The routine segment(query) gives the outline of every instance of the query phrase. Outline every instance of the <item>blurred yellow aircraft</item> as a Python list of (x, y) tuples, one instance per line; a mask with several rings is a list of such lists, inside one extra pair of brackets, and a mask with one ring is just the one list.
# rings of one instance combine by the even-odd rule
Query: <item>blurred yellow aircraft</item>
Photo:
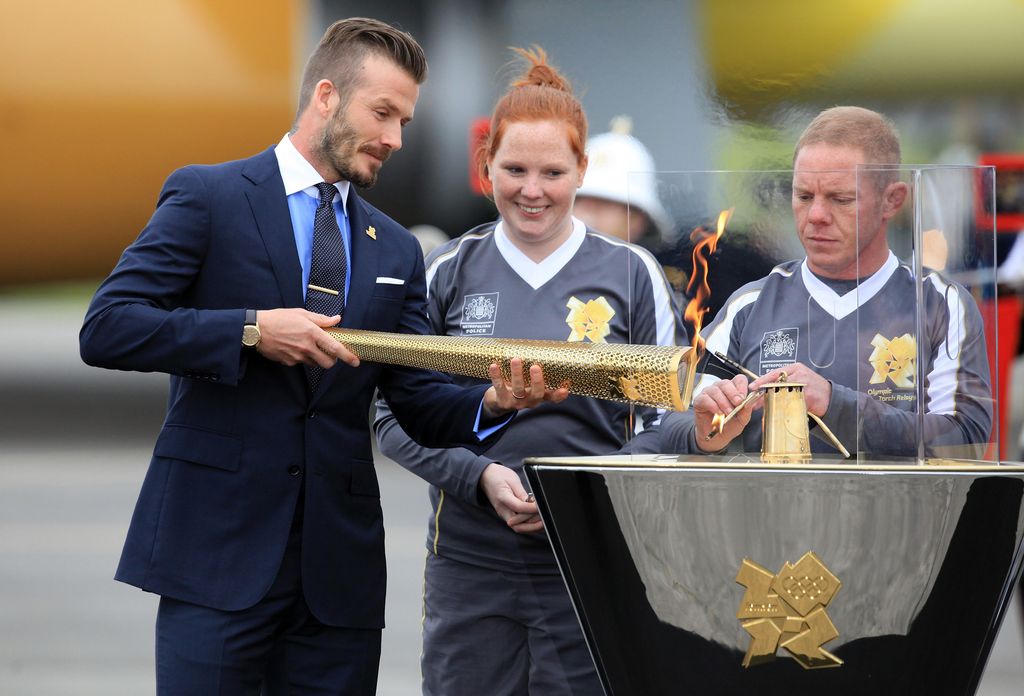
[(64, 279), (103, 277), (112, 267), (122, 249), (140, 232), (153, 210), (161, 184), (173, 169), (189, 162), (214, 162), (248, 156), (273, 143), (289, 128), (294, 112), (296, 76), (302, 67), (295, 48), (305, 24), (305, 2), (253, 0), (243, 3), (224, 0), (102, 0), (87, 3), (76, 0), (51, 0), (39, 3), (5, 1), (0, 37), (0, 137), (3, 144), (0, 172), (0, 286)]

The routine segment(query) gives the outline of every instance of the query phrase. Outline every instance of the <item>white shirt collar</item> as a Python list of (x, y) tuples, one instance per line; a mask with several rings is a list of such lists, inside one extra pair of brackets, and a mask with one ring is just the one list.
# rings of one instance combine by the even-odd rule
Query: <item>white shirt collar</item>
[(539, 263), (535, 262), (519, 249), (508, 237), (500, 220), (495, 227), (494, 234), (495, 243), (503, 258), (516, 273), (535, 290), (542, 286), (552, 278), (568, 263), (583, 244), (586, 234), (586, 227), (581, 221), (572, 217), (573, 228), (568, 238), (554, 251)]
[[(276, 147), (274, 151), (276, 156), (287, 196), (301, 191), (314, 198), (319, 199), (319, 192), (315, 185), (325, 180), (299, 152), (291, 141), (290, 136), (286, 133)], [(343, 209), (345, 209), (350, 186), (350, 182), (343, 179), (334, 184), (340, 195)]]
[(809, 293), (819, 306), (836, 319), (842, 319), (866, 303), (879, 292), (899, 266), (898, 260), (890, 249), (886, 260), (880, 269), (840, 297), (834, 290), (813, 274), (808, 267), (806, 257), (801, 264), (801, 274), (803, 282)]

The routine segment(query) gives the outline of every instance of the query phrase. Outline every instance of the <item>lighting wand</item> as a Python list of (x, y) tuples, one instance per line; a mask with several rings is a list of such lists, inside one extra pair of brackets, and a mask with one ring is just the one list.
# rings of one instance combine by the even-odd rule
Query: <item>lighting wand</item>
[(763, 388), (750, 392), (740, 403), (721, 419), (721, 421), (713, 425), (705, 439), (709, 441), (722, 432), (726, 424), (740, 411), (756, 398), (761, 395)]
[[(754, 399), (760, 393), (760, 389), (749, 393), (745, 399), (724, 417), (721, 421), (714, 425), (706, 437), (706, 440), (711, 440), (723, 430), (725, 426), (734, 416)], [(722, 362), (735, 370), (743, 373), (752, 379), (758, 379), (757, 375), (738, 362), (718, 351), (712, 351), (713, 355)]]
[(751, 379), (757, 379), (759, 376), (738, 362), (718, 351), (712, 351), (713, 355), (725, 364), (734, 369), (743, 373)]

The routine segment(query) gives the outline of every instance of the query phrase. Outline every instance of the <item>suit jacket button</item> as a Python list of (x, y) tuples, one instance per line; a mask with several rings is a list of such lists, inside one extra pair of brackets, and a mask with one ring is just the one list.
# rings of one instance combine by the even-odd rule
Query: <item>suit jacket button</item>
[(290, 476), (298, 476), (301, 472), (301, 468), (297, 465), (292, 464), (288, 468), (288, 472)]
[(310, 411), (308, 414), (308, 418), (311, 419), (315, 419), (317, 415), (317, 413), (314, 409), (314, 411)]

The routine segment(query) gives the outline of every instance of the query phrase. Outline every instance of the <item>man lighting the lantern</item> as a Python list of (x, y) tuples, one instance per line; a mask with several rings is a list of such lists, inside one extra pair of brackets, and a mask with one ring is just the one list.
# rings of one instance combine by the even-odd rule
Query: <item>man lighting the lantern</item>
[[(992, 426), (992, 393), (980, 311), (965, 288), (926, 268), (923, 283), (923, 335), (917, 333), (914, 269), (900, 262), (889, 248), (887, 226), (908, 199), (909, 187), (897, 177), (901, 159), (898, 135), (888, 118), (867, 109), (845, 106), (825, 110), (814, 119), (798, 140), (794, 155), (792, 209), (805, 258), (782, 263), (765, 276), (735, 291), (703, 334), (708, 353), (720, 353), (756, 374), (755, 380), (742, 373), (722, 381), (706, 373), (696, 388), (691, 411), (666, 415), (657, 431), (643, 433), (627, 448), (633, 452), (719, 453), (740, 437), (744, 451), (760, 450), (762, 432), (750, 419), (761, 400), (747, 395), (781, 378), (803, 385), (808, 414), (818, 417), (849, 449), (889, 456), (917, 455), (918, 411), (923, 411), (925, 456), (981, 457)], [(811, 450), (824, 453), (837, 451), (816, 427)], [(723, 417), (746, 400), (745, 406), (722, 426)], [(918, 403), (917, 375), (923, 380), (924, 403)], [(917, 366), (919, 341), (924, 343), (924, 364)]]

